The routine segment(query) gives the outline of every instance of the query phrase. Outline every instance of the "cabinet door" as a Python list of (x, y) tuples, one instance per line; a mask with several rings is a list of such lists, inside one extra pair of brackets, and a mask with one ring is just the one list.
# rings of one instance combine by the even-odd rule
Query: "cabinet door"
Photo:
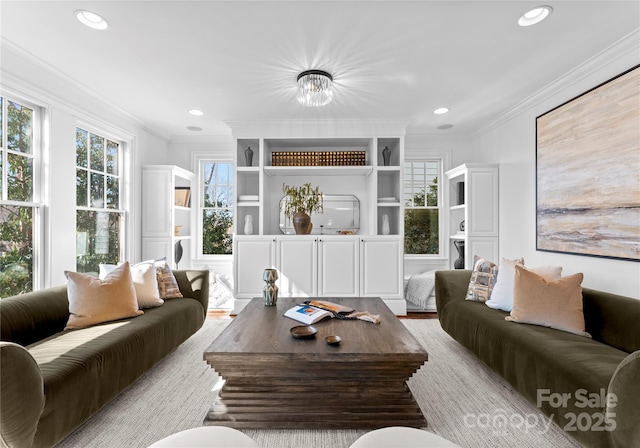
[(360, 240), (361, 264), (361, 285), (360, 292), (362, 296), (371, 296), (387, 298), (398, 297), (402, 297), (402, 284), (403, 280), (402, 275), (403, 270), (402, 261), (402, 239), (398, 238), (380, 238), (370, 239), (364, 238)]
[(317, 238), (313, 237), (284, 237), (282, 238), (277, 238), (277, 248), (276, 267), (279, 277), (278, 283), (279, 289), (279, 295), (283, 297), (312, 297), (317, 295)]
[(359, 262), (359, 242), (358, 238), (342, 237), (335, 239), (320, 236), (318, 244), (319, 248), (318, 289), (318, 295), (322, 297), (357, 297), (359, 294), (359, 277), (360, 273)]
[(142, 235), (145, 237), (171, 237), (173, 234), (172, 220), (173, 214), (173, 189), (174, 183), (171, 171), (164, 169), (152, 169), (143, 171), (142, 186), (143, 193), (142, 208)]
[(275, 244), (274, 238), (270, 237), (255, 237), (241, 238), (237, 236), (234, 238), (235, 276), (235, 294), (236, 298), (247, 298), (260, 297), (264, 286), (263, 275), (264, 269), (275, 267), (275, 258), (274, 254)]

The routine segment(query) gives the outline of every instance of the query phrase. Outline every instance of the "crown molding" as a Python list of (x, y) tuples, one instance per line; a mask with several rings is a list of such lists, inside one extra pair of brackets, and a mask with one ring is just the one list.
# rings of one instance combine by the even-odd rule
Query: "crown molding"
[[(65, 83), (73, 89), (96, 100), (131, 124), (165, 142), (169, 143), (169, 137), (147, 126), (145, 122), (126, 111), (99, 93), (80, 82), (7, 39), (2, 37), (1, 43), (3, 52), (8, 50), (43, 70), (59, 81)], [(101, 121), (97, 116), (80, 106), (52, 93), (25, 81), (19, 76), (9, 72), (3, 66), (2, 71), (2, 84), (11, 90), (24, 92), (30, 96), (40, 98), (40, 102), (44, 101), (50, 104), (55, 104), (73, 115), (77, 115), (78, 111), (96, 121)]]
[(399, 120), (395, 121), (385, 120), (371, 120), (349, 119), (340, 120), (328, 119), (286, 119), (284, 120), (257, 120), (253, 121), (227, 120), (223, 122), (231, 128), (232, 134), (235, 138), (254, 137), (258, 136), (266, 138), (313, 138), (346, 137), (368, 137), (384, 135), (395, 136), (404, 136), (409, 120)]
[[(637, 61), (626, 68), (637, 65), (640, 60), (639, 56), (640, 42), (640, 27), (616, 42), (544, 87), (524, 99), (495, 118), (482, 125), (470, 134), (475, 138), (493, 130), (520, 115), (537, 107), (544, 102), (566, 91), (570, 91), (573, 86), (589, 76), (595, 71), (611, 65), (624, 57), (631, 56)], [(570, 93), (569, 98), (576, 95)]]

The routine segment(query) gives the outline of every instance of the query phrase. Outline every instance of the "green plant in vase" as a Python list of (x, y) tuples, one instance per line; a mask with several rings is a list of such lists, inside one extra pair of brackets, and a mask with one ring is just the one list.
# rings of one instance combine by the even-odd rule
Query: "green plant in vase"
[(314, 212), (323, 213), (323, 194), (319, 191), (319, 187), (312, 188), (310, 182), (299, 187), (283, 184), (283, 191), (287, 197), (285, 201), (281, 201), (285, 218), (293, 223), (296, 234), (310, 234), (313, 227), (310, 216)]

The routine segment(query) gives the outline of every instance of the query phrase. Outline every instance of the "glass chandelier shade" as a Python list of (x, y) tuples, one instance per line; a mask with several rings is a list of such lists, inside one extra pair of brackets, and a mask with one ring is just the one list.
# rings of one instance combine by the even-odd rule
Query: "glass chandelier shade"
[(309, 107), (319, 107), (329, 104), (332, 100), (332, 92), (333, 78), (329, 73), (318, 70), (309, 70), (299, 74), (297, 80), (297, 99), (300, 104)]

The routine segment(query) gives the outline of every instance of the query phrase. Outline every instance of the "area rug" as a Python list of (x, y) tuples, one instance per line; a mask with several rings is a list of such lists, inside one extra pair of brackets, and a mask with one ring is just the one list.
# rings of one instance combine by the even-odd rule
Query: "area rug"
[[(579, 448), (578, 444), (501, 379), (444, 332), (436, 319), (405, 320), (403, 323), (429, 353), (429, 361), (409, 380), (409, 385), (428, 422), (428, 430), (454, 442), (462, 447)], [(162, 438), (179, 431), (200, 426), (214, 398), (213, 389), (218, 376), (203, 360), (203, 352), (231, 320), (208, 319), (202, 329), (64, 440), (58, 446), (62, 448), (143, 448)], [(263, 448), (347, 448), (367, 430), (243, 430)]]

